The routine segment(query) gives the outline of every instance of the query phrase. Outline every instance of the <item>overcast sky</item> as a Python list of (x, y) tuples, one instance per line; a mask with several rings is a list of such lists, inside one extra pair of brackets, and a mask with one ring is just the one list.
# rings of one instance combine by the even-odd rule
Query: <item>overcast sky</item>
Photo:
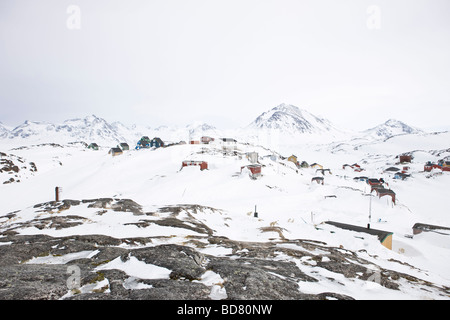
[(119, 120), (126, 124), (138, 123), (156, 126), (204, 121), (221, 128), (246, 126), (261, 113), (283, 103), (292, 104), (327, 118), (338, 126), (359, 130), (374, 126), (392, 117), (422, 128), (450, 126), (450, 0), (201, 0), (0, 0), (0, 122), (14, 127), (26, 120), (60, 122), (64, 120), (94, 114), (110, 121)]

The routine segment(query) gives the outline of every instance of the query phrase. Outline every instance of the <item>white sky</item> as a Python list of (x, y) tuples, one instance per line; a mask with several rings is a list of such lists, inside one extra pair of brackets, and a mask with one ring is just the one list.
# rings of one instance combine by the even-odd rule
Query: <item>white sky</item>
[[(446, 0), (194, 0), (28, 0), (1, 0), (0, 8), (0, 122), (13, 126), (27, 120), (61, 122), (66, 119), (94, 114), (110, 121), (119, 120), (126, 124), (138, 123), (154, 126), (166, 124), (186, 124), (200, 120), (221, 128), (246, 126), (261, 113), (285, 102), (323, 116), (339, 126), (358, 130), (372, 127), (392, 117), (421, 128), (450, 126), (450, 1)], [(66, 11), (70, 4), (80, 8), (80, 29), (72, 30), (67, 27), (67, 20), (75, 17)], [(377, 16), (366, 10), (373, 4), (379, 8), (379, 29), (369, 29), (366, 21)]]

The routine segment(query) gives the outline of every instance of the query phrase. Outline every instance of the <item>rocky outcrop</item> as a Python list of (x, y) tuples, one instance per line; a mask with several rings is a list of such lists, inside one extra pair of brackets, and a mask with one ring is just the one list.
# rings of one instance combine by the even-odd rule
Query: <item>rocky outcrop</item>
[[(184, 205), (161, 208), (159, 212), (144, 212), (140, 206), (131, 200), (108, 199), (69, 200), (39, 204), (34, 207), (39, 213), (50, 212), (51, 217), (37, 217), (27, 222), (12, 223), (0, 228), (0, 299), (67, 299), (90, 300), (108, 299), (197, 300), (220, 299), (246, 300), (353, 299), (353, 297), (339, 292), (330, 292), (330, 285), (323, 285), (324, 291), (316, 289), (315, 293), (302, 289), (311, 285), (319, 289), (322, 282), (345, 286), (341, 282), (343, 278), (355, 282), (371, 281), (376, 269), (378, 285), (398, 292), (405, 284), (429, 291), (448, 298), (449, 290), (401, 272), (389, 270), (364, 259), (356, 252), (329, 246), (322, 242), (298, 239), (263, 242), (243, 242), (215, 235), (214, 231), (195, 218), (195, 213), (202, 210), (201, 206)], [(40, 230), (70, 228), (79, 223), (85, 223), (84, 218), (76, 215), (62, 215), (58, 213), (83, 204), (93, 205), (90, 209), (112, 210), (119, 209), (125, 212), (132, 212), (155, 220), (144, 221), (138, 228), (146, 228), (157, 223), (195, 231), (198, 235), (186, 237), (181, 242), (162, 236), (135, 237), (119, 238), (97, 234), (54, 237), (45, 234), (21, 235), (19, 230), (33, 226)], [(14, 212), (0, 218), (16, 219), (20, 212)], [(79, 281), (76, 286), (70, 286), (69, 279), (76, 276)], [(155, 268), (165, 271), (161, 274), (154, 272)], [(139, 272), (129, 266), (136, 266), (140, 267)], [(155, 219), (161, 213), (161, 220)]]

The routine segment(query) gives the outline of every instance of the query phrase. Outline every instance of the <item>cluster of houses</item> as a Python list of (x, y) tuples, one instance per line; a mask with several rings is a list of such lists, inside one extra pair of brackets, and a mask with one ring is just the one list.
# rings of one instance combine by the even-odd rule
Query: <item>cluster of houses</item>
[[(392, 232), (370, 228), (370, 224), (365, 227), (340, 223), (341, 222), (328, 221), (324, 223), (343, 229), (355, 231), (377, 236), (381, 244), (387, 248), (392, 250)], [(396, 204), (396, 193), (390, 189), (384, 179), (371, 178), (364, 176), (353, 177), (354, 181), (363, 181), (369, 185), (371, 194), (375, 191), (376, 195), (380, 198), (387, 196), (391, 198), (393, 204)], [(194, 145), (199, 144), (216, 144), (221, 147), (221, 151), (225, 154), (232, 154), (237, 155), (237, 140), (230, 138), (223, 138), (215, 139), (211, 137), (204, 136), (197, 140), (189, 140), (188, 144)], [(305, 161), (300, 162), (296, 155), (292, 155), (287, 158), (281, 157), (283, 160), (287, 160), (295, 164), (298, 169), (303, 168), (311, 168), (316, 169), (315, 173), (321, 173), (321, 176), (315, 176), (311, 179), (311, 183), (315, 182), (323, 185), (325, 174), (331, 174), (330, 169), (326, 169), (321, 165), (317, 163), (309, 164)], [(251, 179), (257, 179), (261, 177), (262, 165), (258, 162), (258, 152), (246, 152), (245, 157), (250, 161), (248, 165), (241, 166), (241, 173), (245, 170), (248, 172)], [(409, 172), (410, 167), (405, 164), (411, 163), (412, 156), (408, 155), (400, 155), (398, 164), (402, 164), (402, 168), (394, 167), (390, 167), (384, 170), (385, 173), (394, 173), (394, 179), (399, 179), (404, 180), (410, 176)], [(187, 144), (183, 141), (173, 144), (166, 144), (158, 137), (151, 139), (147, 136), (143, 136), (137, 143), (136, 150), (144, 148), (153, 148), (168, 147), (177, 144)], [(429, 231), (444, 230), (446, 233), (450, 228), (429, 225), (418, 223), (413, 226), (413, 233), (417, 234), (424, 231)], [(445, 171), (450, 171), (450, 161), (441, 160), (436, 163), (427, 162), (424, 167), (424, 171), (430, 171), (435, 168)], [(196, 166), (202, 171), (208, 169), (208, 162), (200, 160), (183, 160), (181, 166), (181, 170), (185, 167)], [(126, 150), (130, 150), (128, 144), (124, 143), (120, 143), (115, 147), (110, 149), (108, 153), (114, 156), (121, 154)], [(359, 164), (355, 163), (351, 165), (345, 163), (341, 169), (349, 169), (355, 172), (360, 172), (365, 171)], [(91, 143), (88, 148), (94, 150), (100, 149), (96, 143)]]
[(430, 172), (434, 169), (439, 169), (443, 171), (450, 171), (450, 161), (446, 161), (442, 159), (443, 160), (440, 160), (436, 163), (431, 163), (433, 162), (429, 161), (424, 165), (424, 171), (429, 172)]
[[(120, 143), (115, 147), (111, 148), (108, 152), (108, 154), (110, 154), (113, 156), (121, 155), (123, 152), (124, 151), (129, 150), (129, 145), (126, 143)], [(92, 143), (88, 145), (87, 148), (93, 150), (99, 150), (99, 147), (97, 143)]]

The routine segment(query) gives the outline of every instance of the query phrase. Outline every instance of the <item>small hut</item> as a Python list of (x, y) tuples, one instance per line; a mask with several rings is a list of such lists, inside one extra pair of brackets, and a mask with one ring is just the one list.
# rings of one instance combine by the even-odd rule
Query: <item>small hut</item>
[(315, 182), (314, 181), (318, 184), (322, 184), (323, 186), (324, 182), (324, 178), (322, 177), (313, 177), (311, 180), (311, 182)]
[(198, 161), (186, 160), (182, 162), (182, 169), (183, 167), (194, 166), (199, 166), (201, 171), (202, 170), (208, 169), (208, 163), (205, 161)]
[(123, 153), (122, 149), (121, 149), (117, 147), (113, 148), (111, 148), (108, 153), (109, 154), (111, 154), (113, 156), (121, 155)]
[(94, 150), (99, 150), (99, 146), (95, 143), (92, 143), (86, 148)]
[(241, 173), (244, 168), (248, 168), (250, 172), (250, 174), (249, 174), (252, 179), (256, 179), (260, 177), (261, 177), (261, 165), (259, 164), (250, 164), (252, 165), (242, 166), (241, 169)]
[(126, 143), (120, 143), (117, 147), (124, 151), (129, 150), (129, 145)]

